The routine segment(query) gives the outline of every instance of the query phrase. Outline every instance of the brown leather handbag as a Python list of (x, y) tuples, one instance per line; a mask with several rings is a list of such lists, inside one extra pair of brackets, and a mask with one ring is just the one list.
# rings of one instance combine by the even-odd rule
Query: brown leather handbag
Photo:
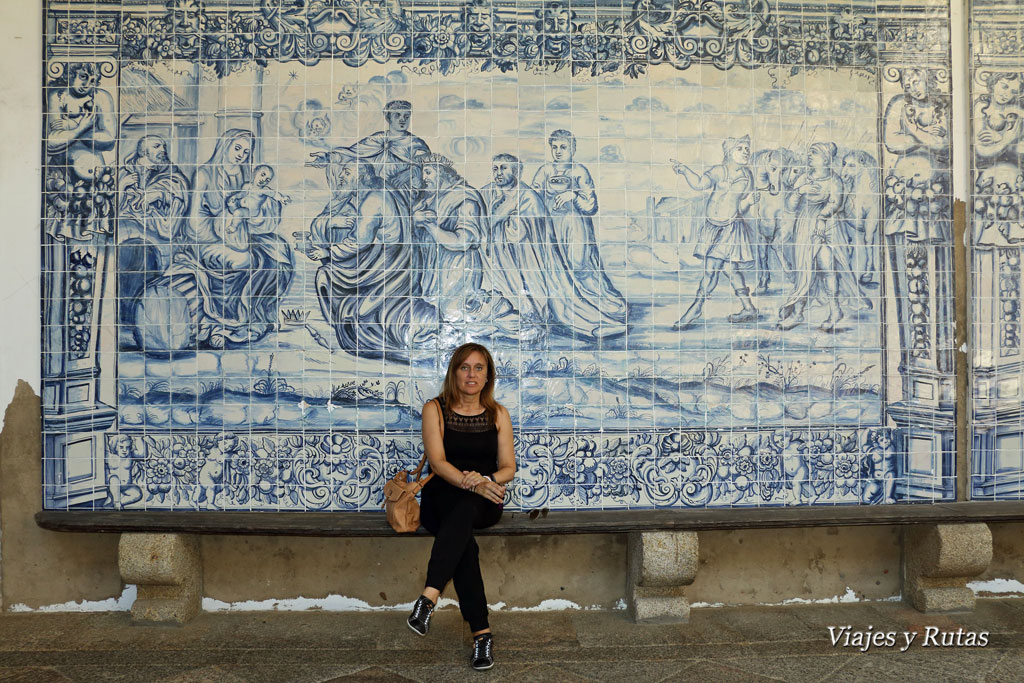
[[(387, 481), (383, 489), (385, 510), (388, 522), (397, 533), (414, 532), (420, 527), (420, 508), (415, 496), (435, 474), (432, 473), (421, 479), (422, 471), (427, 461), (427, 456), (425, 452), (418, 467), (411, 471), (398, 471), (393, 478)], [(442, 411), (438, 401), (439, 422), (442, 438), (444, 430)], [(410, 475), (416, 477), (410, 482)]]

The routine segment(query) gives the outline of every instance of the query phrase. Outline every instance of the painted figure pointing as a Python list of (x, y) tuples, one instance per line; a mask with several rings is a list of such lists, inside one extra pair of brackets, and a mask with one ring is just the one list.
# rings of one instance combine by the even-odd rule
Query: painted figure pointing
[(750, 159), (750, 136), (739, 138), (728, 138), (723, 141), (724, 163), (712, 167), (702, 176), (676, 160), (671, 160), (676, 173), (682, 175), (693, 190), (710, 190), (705, 206), (704, 221), (698, 230), (693, 253), (704, 260), (704, 272), (693, 301), (673, 329), (681, 330), (691, 327), (701, 318), (704, 304), (716, 287), (723, 269), (731, 282), (742, 307), (739, 312), (729, 315), (727, 319), (734, 323), (757, 321), (758, 313), (750, 298), (749, 289), (739, 268), (753, 263), (756, 257), (756, 244), (752, 229), (743, 217), (756, 199), (752, 172), (747, 165)]

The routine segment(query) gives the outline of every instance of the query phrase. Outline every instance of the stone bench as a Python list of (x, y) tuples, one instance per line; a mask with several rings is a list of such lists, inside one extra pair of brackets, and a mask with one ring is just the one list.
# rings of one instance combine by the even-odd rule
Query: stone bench
[[(690, 612), (684, 589), (694, 581), (698, 566), (698, 531), (811, 527), (903, 525), (903, 599), (924, 612), (972, 610), (975, 596), (966, 583), (984, 571), (992, 559), (992, 537), (987, 523), (1024, 520), (1024, 501), (1005, 502), (964, 502), (903, 505), (776, 507), (744, 509), (685, 509), (618, 511), (553, 511), (507, 512), (496, 526), (476, 532), (480, 535), (524, 535), (628, 533), (628, 601), (631, 614), (637, 622), (686, 621)], [(39, 526), (53, 531), (120, 533), (119, 564), (124, 582), (138, 585), (138, 597), (131, 611), (138, 622), (185, 622), (201, 610), (202, 567), (197, 534), (223, 534), (343, 537), (427, 536), (424, 528), (412, 534), (395, 534), (382, 512), (76, 511), (41, 511), (35, 515)]]

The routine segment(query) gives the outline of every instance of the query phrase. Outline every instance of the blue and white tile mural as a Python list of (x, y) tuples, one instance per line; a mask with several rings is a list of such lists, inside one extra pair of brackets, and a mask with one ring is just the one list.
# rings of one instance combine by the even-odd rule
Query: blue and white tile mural
[[(413, 2), (409, 0), (127, 0), (48, 3), (43, 187), (45, 504), (47, 508), (378, 510), (385, 478), (421, 458), (420, 407), (437, 393), (450, 350), (468, 339), (488, 344), (498, 364), (497, 396), (514, 417), (519, 472), (509, 494), (511, 507), (551, 509), (865, 504), (945, 500), (955, 496), (949, 4), (924, 0), (876, 4), (745, 0)], [(1015, 99), (984, 119), (1016, 131), (1019, 102)], [(1019, 253), (1003, 245), (992, 265), (1019, 278)]]
[(1020, 90), (1024, 77), (1024, 1), (995, 3), (990, 0), (974, 0), (971, 19), (971, 82), (973, 169), (972, 274), (974, 291), (972, 376), (973, 382), (972, 431), (973, 435), (972, 494), (979, 499), (1024, 499), (1024, 396), (1022, 390), (1024, 363), (1021, 354), (1021, 263), (1024, 226), (1021, 210), (1024, 190), (1024, 167), (1021, 156), (1024, 146), (1024, 99)]

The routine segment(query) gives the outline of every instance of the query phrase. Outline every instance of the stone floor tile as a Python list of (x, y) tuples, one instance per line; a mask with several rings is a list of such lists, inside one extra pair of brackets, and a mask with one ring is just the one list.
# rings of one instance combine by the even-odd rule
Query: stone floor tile
[(1017, 682), (1024, 681), (1024, 654), (1019, 650), (1014, 651), (1005, 651), (1003, 655), (996, 663), (985, 675), (983, 680), (992, 683)]
[(1019, 602), (1024, 603), (1024, 600), (1013, 601), (985, 600), (977, 600), (975, 612), (957, 615), (957, 620), (968, 630), (977, 631), (984, 630), (989, 632), (1006, 634), (1015, 633), (1024, 633), (1024, 604), (1021, 610), (1009, 609), (1006, 603)]
[[(510, 612), (491, 617), (496, 649), (505, 648), (513, 651), (555, 648), (574, 648), (580, 646), (573, 620), (574, 611), (560, 611), (558, 612)], [(471, 632), (466, 624), (464, 631), (466, 645), (472, 645)]]
[(573, 673), (590, 681), (656, 681), (671, 680), (682, 672), (692, 662), (686, 661), (664, 661), (632, 660), (630, 661), (608, 662), (580, 661), (576, 662), (565, 662), (558, 664), (559, 668)]
[(703, 683), (738, 683), (774, 681), (780, 680), (742, 670), (716, 661), (706, 660), (700, 660), (690, 664), (674, 676), (665, 680), (696, 681)]
[(571, 619), (579, 644), (587, 648), (596, 647), (641, 646), (662, 644), (669, 645), (707, 643), (710, 636), (722, 640), (725, 636), (720, 630), (708, 628), (706, 624), (711, 620), (702, 615), (691, 617), (691, 622), (687, 624), (634, 624), (625, 611), (607, 612), (597, 612), (581, 611), (572, 614)]
[(350, 673), (325, 679), (323, 683), (339, 683), (353, 681), (351, 682), (359, 681), (369, 683), (406, 683), (412, 681), (418, 681), (422, 679), (409, 675), (408, 672), (400, 674), (394, 671), (377, 666), (373, 666), (356, 670)]
[(375, 614), (376, 620), (371, 628), (366, 629), (367, 635), (375, 630), (374, 645), (379, 650), (390, 651), (411, 649), (439, 651), (451, 649), (463, 640), (463, 619), (457, 609), (441, 609), (434, 614), (431, 620), (429, 633), (425, 636), (419, 636), (410, 629), (406, 621), (408, 614), (404, 612), (389, 612)]
[(206, 683), (210, 681), (217, 681), (217, 683), (250, 683), (251, 679), (245, 670), (230, 670), (226, 667), (214, 665), (215, 666), (199, 667), (186, 671), (173, 672), (168, 675), (152, 679), (156, 683)]
[(425, 683), (462, 683), (467, 680), (479, 681), (483, 683), (494, 683), (510, 681), (536, 680), (532, 671), (539, 666), (548, 667), (545, 665), (512, 663), (505, 661), (497, 661), (493, 669), (478, 672), (471, 669), (467, 660), (458, 664), (431, 665), (427, 666), (406, 666), (394, 667), (403, 675), (411, 679)]
[(167, 683), (171, 681), (178, 683), (195, 683), (201, 681), (214, 681), (228, 683), (249, 683), (237, 670), (229, 671), (225, 668), (216, 666), (204, 667), (188, 667), (183, 663), (177, 667), (160, 666), (156, 667), (142, 664), (98, 666), (94, 665), (61, 667), (61, 671), (72, 681), (84, 683)]
[[(802, 605), (789, 608), (794, 617), (805, 623), (816, 633), (828, 634), (828, 626), (837, 626), (848, 625), (865, 628), (870, 625), (883, 630), (901, 630), (905, 620), (898, 616), (904, 612), (898, 603), (886, 602), (826, 605)], [(916, 609), (913, 613), (919, 615)]]
[(844, 667), (850, 658), (858, 655), (797, 655), (786, 657), (763, 657), (731, 658), (720, 660), (725, 664), (747, 672), (787, 681), (828, 681), (833, 673)]
[(966, 650), (962, 648), (957, 650), (910, 651), (903, 653), (878, 652), (852, 658), (846, 666), (830, 674), (828, 683), (837, 682), (872, 681), (872, 683), (918, 681), (940, 682), (947, 681), (982, 681), (997, 665), (1004, 653), (993, 650)]
[(769, 608), (724, 608), (716, 616), (717, 620), (739, 635), (739, 639), (750, 642), (788, 640), (811, 640), (820, 638), (822, 634), (819, 629), (813, 628), (797, 617), (792, 608), (778, 607)]
[[(924, 615), (895, 603), (694, 610), (689, 624), (636, 625), (625, 612), (498, 612), (493, 615), (498, 664), (487, 674), (469, 670), (470, 633), (457, 610), (439, 610), (429, 635), (421, 639), (406, 628), (402, 612), (338, 613), (207, 613), (181, 627), (135, 627), (125, 614), (37, 614), (0, 616), (0, 680), (178, 683), (207, 680), (229, 683), (318, 683), (335, 680), (398, 680), (433, 681), (580, 680), (696, 680), (702, 683), (717, 681), (770, 680), (825, 681), (954, 680), (1024, 681), (1024, 635), (1017, 621), (1024, 601), (983, 600), (975, 614)], [(919, 643), (907, 653), (872, 648), (867, 654), (831, 647), (826, 628), (833, 624), (883, 628), (991, 629), (989, 648), (923, 649)]]
[[(61, 668), (62, 678), (53, 680), (89, 683), (322, 683), (326, 681), (343, 680), (345, 676), (369, 669), (381, 669), (360, 664), (327, 667), (307, 664), (306, 666), (290, 666), (267, 664), (259, 666), (229, 666), (217, 665), (196, 667), (150, 666), (142, 665), (72, 666)], [(0, 671), (0, 681), (10, 680)]]
[[(539, 664), (523, 671), (509, 679), (524, 683), (589, 683), (595, 679), (582, 676), (568, 669), (563, 664)], [(468, 670), (467, 675), (475, 672)]]
[(0, 667), (0, 681), (7, 683), (68, 683), (75, 680), (53, 669), (45, 668), (16, 668)]

